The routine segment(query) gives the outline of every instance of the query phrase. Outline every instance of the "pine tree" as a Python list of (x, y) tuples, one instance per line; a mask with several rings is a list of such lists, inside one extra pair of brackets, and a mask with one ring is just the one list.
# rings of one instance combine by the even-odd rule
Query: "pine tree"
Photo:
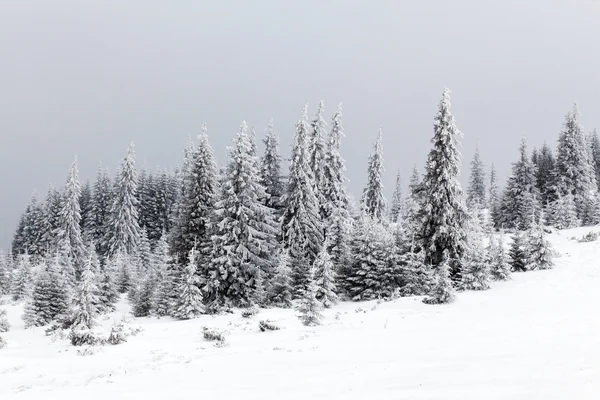
[(148, 273), (143, 279), (139, 289), (136, 293), (133, 306), (133, 315), (136, 317), (145, 317), (150, 316), (154, 311), (155, 307), (154, 298), (155, 300), (156, 280), (156, 274), (152, 273)]
[(529, 270), (540, 270), (551, 269), (554, 267), (553, 252), (551, 245), (545, 236), (544, 228), (542, 222), (542, 217), (540, 220), (535, 222), (527, 233), (527, 255), (528, 253), (526, 269)]
[(58, 228), (55, 232), (59, 248), (68, 248), (70, 256), (74, 264), (77, 279), (80, 275), (85, 255), (85, 247), (82, 239), (81, 228), (81, 212), (80, 205), (81, 189), (78, 178), (77, 158), (71, 166), (63, 194)]
[(437, 267), (435, 270), (434, 279), (431, 291), (427, 297), (422, 300), (426, 304), (445, 304), (453, 302), (455, 298), (451, 279), (450, 278), (450, 256), (448, 250), (444, 250), (441, 263)]
[(26, 327), (33, 327), (44, 326), (51, 322), (60, 320), (67, 316), (69, 307), (69, 299), (66, 284), (58, 269), (60, 266), (54, 262), (54, 264), (44, 266), (42, 271), (38, 276), (33, 287), (33, 292), (25, 307), (25, 311), (23, 318)]
[(164, 316), (169, 315), (172, 309), (172, 302), (175, 290), (177, 286), (175, 280), (174, 272), (172, 269), (172, 260), (169, 254), (169, 250), (166, 233), (163, 234), (157, 243), (153, 252), (152, 270), (156, 273), (156, 286), (153, 299), (154, 309), (154, 313), (159, 316)]
[(135, 156), (134, 145), (132, 143), (124, 160), (115, 186), (114, 201), (111, 208), (105, 239), (109, 257), (119, 252), (129, 255), (134, 253), (138, 244), (140, 236), (140, 228), (138, 218), (138, 210), (139, 202), (137, 190), (138, 181), (137, 176), (137, 171), (135, 165)]
[(99, 166), (96, 180), (93, 186), (90, 225), (90, 233), (96, 246), (96, 250), (101, 258), (107, 257), (108, 252), (106, 246), (105, 239), (107, 235), (107, 231), (111, 208), (113, 203), (113, 193), (111, 179), (108, 171)]
[(467, 204), (469, 208), (484, 208), (486, 204), (486, 199), (485, 176), (483, 164), (481, 160), (478, 147), (477, 147), (473, 158), (471, 162), (471, 168), (469, 185), (467, 191)]
[(501, 217), (500, 208), (501, 202), (499, 189), (497, 181), (496, 171), (493, 163), (490, 170), (490, 182), (488, 196), (488, 207), (493, 223), (495, 227), (499, 227), (501, 224)]
[[(450, 89), (445, 89), (434, 124), (433, 148), (429, 154), (423, 185), (422, 203), (418, 215), (421, 224), (417, 236), (420, 246), (425, 253), (424, 262), (430, 264), (438, 275), (445, 272), (440, 270), (443, 261), (449, 265), (451, 278), (460, 281), (460, 264), (465, 248), (465, 240), (466, 208), (464, 204), (463, 194), (458, 177), (460, 166), (460, 155), (458, 151), (458, 138), (462, 135), (457, 128), (450, 110)], [(439, 275), (438, 280), (440, 285), (445, 285), (444, 278)], [(440, 300), (449, 299), (437, 296)], [(447, 257), (442, 255), (447, 250)]]
[(299, 317), (304, 326), (316, 326), (322, 324), (323, 315), (321, 313), (323, 306), (321, 302), (317, 298), (318, 288), (315, 281), (314, 275), (314, 271), (311, 267), (308, 277), (308, 284), (302, 295), (298, 310), (300, 313)]
[(419, 173), (415, 164), (412, 173), (409, 185), (410, 193), (405, 199), (403, 219), (406, 233), (412, 236), (416, 233), (418, 228), (420, 228), (420, 223), (418, 213), (421, 202), (422, 186), (419, 179)]
[(182, 171), (184, 188), (181, 194), (180, 203), (180, 210), (171, 239), (171, 246), (172, 254), (177, 262), (183, 265), (187, 264), (187, 256), (196, 245), (199, 252), (197, 256), (201, 259), (207, 258), (206, 247), (210, 241), (210, 219), (214, 209), (215, 196), (217, 192), (217, 169), (212, 148), (209, 143), (206, 124), (203, 124), (197, 147), (188, 146), (188, 160)]
[(119, 300), (119, 292), (117, 284), (117, 272), (123, 268), (124, 259), (122, 253), (118, 253), (106, 261), (104, 268), (100, 275), (98, 311), (100, 314), (112, 312), (116, 310), (116, 305)]
[(367, 174), (367, 184), (363, 192), (362, 203), (362, 207), (369, 216), (379, 221), (383, 221), (385, 213), (386, 203), (383, 192), (384, 189), (382, 181), (384, 169), (383, 160), (382, 129), (380, 129), (374, 147), (374, 149), (369, 158)]
[(95, 319), (98, 315), (98, 308), (99, 300), (98, 295), (99, 291), (96, 285), (96, 279), (92, 270), (92, 259), (87, 259), (77, 291), (73, 300), (72, 321), (73, 330), (90, 330), (96, 323)]
[(59, 229), (60, 223), (60, 217), (62, 205), (62, 198), (60, 192), (52, 186), (50, 186), (47, 193), (43, 208), (43, 217), (42, 240), (45, 254), (52, 254), (58, 250), (58, 244), (55, 232)]
[(217, 309), (221, 306), (250, 306), (254, 297), (253, 292), (257, 289), (256, 280), (259, 270), (266, 272), (271, 270), (271, 257), (276, 246), (275, 240), (276, 230), (271, 211), (261, 203), (260, 199), (265, 197), (265, 191), (259, 181), (257, 157), (252, 154), (252, 141), (247, 132), (247, 127), (244, 120), (234, 141), (234, 146), (228, 150), (230, 158), (224, 178), (220, 198), (216, 205), (215, 217), (218, 221), (213, 237), (213, 246), (204, 291), (211, 309)]
[(352, 222), (349, 210), (349, 200), (345, 185), (347, 180), (344, 175), (345, 167), (345, 162), (340, 153), (341, 138), (343, 137), (342, 111), (341, 103), (333, 117), (331, 132), (328, 139), (323, 168), (323, 201), (322, 214), (325, 227), (325, 235), (329, 244), (327, 249), (332, 259), (335, 268), (339, 269), (349, 258), (349, 244)]
[(327, 241), (323, 247), (313, 265), (315, 273), (314, 277), (317, 288), (317, 292), (316, 296), (319, 301), (321, 301), (325, 308), (329, 308), (338, 303), (336, 280), (336, 275), (332, 261), (327, 249)]
[(327, 124), (323, 118), (324, 106), (323, 100), (321, 101), (318, 106), (315, 118), (311, 121), (307, 144), (308, 162), (314, 181), (314, 190), (319, 202), (321, 216), (323, 216), (323, 208), (325, 200), (323, 196), (324, 189), (323, 184), (324, 179), (323, 174), (323, 168), (325, 160), (326, 145), (325, 141)]
[(526, 250), (523, 236), (520, 232), (516, 232), (513, 236), (511, 246), (509, 250), (510, 263), (513, 272), (526, 272), (527, 270), (528, 255)]
[(402, 186), (401, 175), (400, 171), (397, 172), (395, 189), (393, 194), (390, 212), (390, 221), (393, 223), (399, 223), (404, 213), (403, 210), (403, 205)]
[(511, 268), (507, 260), (502, 237), (502, 234), (498, 235), (498, 241), (495, 235), (491, 234), (489, 237), (489, 242), (486, 249), (487, 255), (487, 261), (490, 267), (491, 278), (496, 281), (505, 281), (510, 279), (510, 270)]
[(293, 148), (285, 202), (286, 206), (281, 221), (283, 243), (286, 249), (289, 249), (294, 278), (294, 285), (300, 293), (307, 285), (308, 272), (318, 253), (324, 240), (319, 211), (319, 200), (314, 190), (315, 186), (314, 179), (309, 164), (309, 156), (307, 152), (308, 127), (307, 118), (307, 106), (305, 105), (301, 118), (297, 124)]
[(544, 143), (539, 153), (536, 168), (536, 186), (540, 196), (540, 202), (543, 207), (545, 207), (554, 200), (556, 196), (555, 167), (555, 158), (549, 146), (544, 141)]
[(290, 266), (290, 259), (289, 250), (282, 249), (279, 254), (275, 273), (270, 286), (269, 295), (270, 303), (278, 307), (289, 308), (292, 306), (293, 291), (292, 270)]
[(576, 227), (580, 225), (580, 221), (577, 217), (577, 211), (574, 196), (570, 193), (564, 196), (559, 192), (558, 192), (555, 199), (549, 204), (548, 211), (548, 222), (554, 227), (558, 229), (567, 229)]
[(600, 190), (600, 139), (595, 128), (590, 135), (589, 141), (591, 149), (592, 157), (592, 163), (594, 168), (596, 183)]
[(80, 224), (80, 228), (82, 237), (86, 240), (91, 239), (90, 231), (92, 226), (92, 189), (90, 183), (88, 179), (81, 189), (81, 193), (79, 201), (80, 205), (81, 215)]
[(268, 125), (266, 137), (264, 141), (265, 148), (265, 152), (261, 160), (260, 174), (261, 178), (260, 182), (265, 189), (267, 196), (265, 200), (265, 205), (276, 211), (275, 216), (280, 213), (282, 205), (282, 199), (284, 188), (281, 171), (281, 157), (279, 151), (279, 138), (273, 129), (273, 120), (271, 120)]
[(598, 189), (595, 179), (595, 175), (593, 167), (593, 162), (590, 158), (586, 138), (582, 128), (579, 122), (579, 112), (576, 104), (572, 110), (566, 115), (565, 120), (564, 127), (559, 136), (556, 162), (557, 184), (562, 195), (572, 194), (576, 203), (578, 216), (586, 224), (586, 210), (590, 208), (590, 204), (593, 194)]
[(0, 252), (0, 296), (9, 294), (10, 292), (12, 281), (12, 272), (13, 268), (12, 263), (12, 259), (5, 255), (1, 249)]
[(43, 235), (45, 226), (44, 213), (43, 205), (37, 200), (37, 194), (34, 192), (29, 203), (20, 219), (17, 230), (14, 236), (12, 246), (12, 252), (17, 255), (27, 253), (35, 260), (40, 259), (45, 250), (44, 239)]
[(475, 202), (469, 216), (467, 239), (467, 246), (463, 261), (463, 265), (461, 287), (466, 290), (485, 290), (489, 289), (490, 273), (490, 267), (483, 242), (483, 232), (482, 225), (478, 209), (479, 203)]
[(32, 277), (33, 279), (32, 267), (30, 261), (30, 257), (28, 253), (17, 255), (17, 262), (15, 274), (12, 280), (12, 287), (11, 292), (13, 301), (21, 301), (26, 299), (30, 296), (32, 289)]
[(198, 288), (199, 280), (196, 273), (196, 250), (193, 248), (188, 257), (188, 263), (185, 269), (184, 278), (179, 286), (177, 302), (174, 311), (174, 316), (179, 319), (190, 319), (195, 318), (204, 312), (204, 308), (202, 304), (203, 298), (200, 289)]
[(508, 180), (501, 205), (502, 225), (506, 228), (524, 230), (528, 229), (531, 223), (531, 216), (537, 214), (539, 209), (539, 205), (538, 201), (539, 195), (537, 191), (535, 173), (535, 167), (527, 155), (527, 147), (525, 139), (523, 139), (520, 146), (520, 158), (517, 162), (513, 163), (512, 173)]
[(397, 259), (401, 283), (399, 294), (404, 297), (425, 295), (430, 292), (432, 282), (432, 272), (423, 261), (423, 252), (417, 253), (414, 252), (413, 246), (411, 246), (409, 251), (398, 254)]

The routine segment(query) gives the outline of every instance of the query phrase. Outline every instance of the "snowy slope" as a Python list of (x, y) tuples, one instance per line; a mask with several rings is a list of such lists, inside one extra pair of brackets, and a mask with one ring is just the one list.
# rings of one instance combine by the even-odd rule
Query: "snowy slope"
[[(568, 238), (586, 234), (591, 228), (580, 228), (551, 235), (550, 239), (561, 255), (554, 270), (515, 274), (510, 282), (494, 284), (490, 291), (461, 293), (453, 305), (429, 306), (412, 297), (387, 303), (345, 303), (327, 311), (325, 326), (314, 328), (303, 327), (291, 310), (265, 310), (248, 321), (237, 314), (181, 322), (168, 319), (136, 319), (133, 324), (143, 326), (143, 332), (122, 345), (105, 347), (95, 356), (81, 356), (65, 341), (52, 342), (40, 329), (24, 330), (20, 318), (21, 306), (7, 306), (13, 329), (4, 335), (9, 345), (0, 352), (0, 399), (191, 399), (411, 399), (528, 399), (600, 399), (600, 242), (578, 243)], [(229, 331), (229, 348), (217, 348), (202, 338), (202, 326), (220, 327)], [(262, 333), (258, 330), (258, 320), (267, 318), (276, 320), (285, 328), (281, 331)], [(118, 313), (103, 322), (107, 327), (129, 310), (123, 303)]]

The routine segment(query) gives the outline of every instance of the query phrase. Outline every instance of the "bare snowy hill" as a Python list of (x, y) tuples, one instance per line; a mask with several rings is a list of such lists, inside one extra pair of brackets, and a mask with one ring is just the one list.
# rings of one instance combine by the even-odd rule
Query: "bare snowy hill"
[[(270, 309), (248, 319), (238, 311), (234, 314), (180, 322), (167, 318), (127, 318), (131, 327), (141, 327), (142, 331), (121, 345), (101, 347), (95, 355), (82, 356), (66, 341), (45, 336), (44, 328), (24, 329), (20, 317), (23, 306), (7, 305), (12, 330), (4, 335), (8, 345), (0, 351), (0, 399), (239, 399), (442, 399), (446, 400), (485, 399), (598, 399), (600, 394), (600, 242), (579, 243), (570, 238), (588, 233), (591, 228), (579, 228), (550, 235), (550, 240), (560, 254), (553, 270), (513, 274), (512, 281), (494, 284), (489, 291), (460, 293), (453, 305), (427, 306), (417, 298), (405, 298), (390, 302), (344, 303), (327, 311), (323, 327), (308, 328), (300, 324), (294, 311)], [(227, 331), (227, 345), (219, 347), (203, 338), (204, 326)], [(117, 312), (101, 321), (106, 332), (130, 311), (124, 299)], [(259, 320), (273, 320), (282, 330), (260, 332)]]

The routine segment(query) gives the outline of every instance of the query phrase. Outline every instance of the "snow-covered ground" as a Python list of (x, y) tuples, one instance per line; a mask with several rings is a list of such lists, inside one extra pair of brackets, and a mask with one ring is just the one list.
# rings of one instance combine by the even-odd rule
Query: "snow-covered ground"
[[(13, 330), (3, 335), (9, 344), (0, 353), (0, 399), (217, 399), (411, 399), (486, 399), (600, 399), (600, 242), (578, 243), (568, 238), (599, 229), (580, 228), (551, 235), (550, 240), (561, 255), (554, 270), (515, 274), (510, 282), (493, 284), (492, 291), (459, 293), (455, 304), (429, 307), (416, 298), (406, 298), (391, 302), (344, 303), (327, 312), (324, 326), (313, 328), (303, 327), (292, 310), (265, 310), (251, 319), (242, 318), (240, 313), (181, 322), (168, 319), (143, 318), (133, 321), (144, 330), (124, 344), (104, 347), (94, 356), (81, 356), (65, 341), (51, 341), (42, 328), (23, 330), (20, 306), (7, 306)], [(219, 348), (202, 338), (202, 326), (221, 328), (229, 332), (229, 347)], [(272, 319), (282, 326), (283, 330), (263, 333), (257, 328), (260, 319)], [(118, 312), (103, 321), (107, 329), (129, 311), (124, 302)]]

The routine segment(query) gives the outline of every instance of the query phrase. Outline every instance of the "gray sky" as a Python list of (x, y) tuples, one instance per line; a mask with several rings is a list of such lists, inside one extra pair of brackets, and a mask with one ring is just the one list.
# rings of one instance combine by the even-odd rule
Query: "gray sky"
[(595, 0), (389, 0), (333, 0), (175, 1), (140, 0), (66, 1), (0, 0), (0, 247), (7, 248), (17, 222), (34, 189), (45, 195), (49, 181), (62, 185), (74, 156), (78, 155), (81, 178), (93, 177), (100, 161), (114, 170), (130, 141), (135, 140), (139, 161), (150, 167), (176, 165), (188, 135), (196, 135), (206, 120), (219, 161), (243, 118), (261, 134), (272, 116), (282, 139), (282, 152), (288, 154), (295, 123), (306, 100), (313, 114), (319, 100), (324, 99), (329, 119), (338, 102), (343, 101), (347, 137), (343, 144), (351, 190), (357, 196), (365, 181), (366, 159), (379, 126), (383, 126), (387, 190), (391, 193), (396, 169), (401, 168), (407, 182), (413, 163), (422, 167), (428, 150), (437, 103), (445, 85), (453, 90), (453, 109), (459, 129), (465, 133), (462, 150), (466, 167), (478, 141), (485, 165), (494, 162), (503, 180), (508, 173), (522, 135), (534, 146), (547, 140), (554, 144), (564, 116), (576, 100), (580, 105), (586, 130), (600, 125), (600, 2)]

